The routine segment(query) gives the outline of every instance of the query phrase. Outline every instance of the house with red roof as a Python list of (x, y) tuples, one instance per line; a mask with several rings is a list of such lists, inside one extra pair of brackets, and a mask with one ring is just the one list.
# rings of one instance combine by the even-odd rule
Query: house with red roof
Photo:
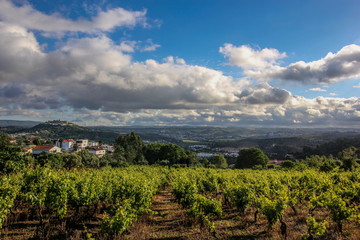
[(65, 139), (61, 141), (59, 140), (57, 140), (56, 143), (55, 143), (57, 147), (61, 148), (62, 150), (69, 151), (73, 148), (76, 142), (74, 140), (70, 139)]
[(94, 154), (99, 157), (103, 157), (105, 155), (106, 151), (106, 149), (105, 148), (101, 146), (96, 146), (98, 147), (93, 147), (88, 149), (88, 151), (93, 154)]
[(61, 148), (57, 147), (58, 146), (48, 145), (39, 145), (32, 149), (32, 153), (35, 155), (37, 155), (43, 153), (61, 153)]

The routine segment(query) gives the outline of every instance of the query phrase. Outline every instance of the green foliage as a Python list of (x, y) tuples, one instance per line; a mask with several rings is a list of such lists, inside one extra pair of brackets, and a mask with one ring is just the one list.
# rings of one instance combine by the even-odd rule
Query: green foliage
[(244, 213), (247, 208), (251, 205), (254, 197), (253, 189), (250, 188), (249, 185), (243, 184), (244, 185), (235, 186), (225, 191), (226, 196), (231, 199), (231, 202), (238, 208), (241, 213)]
[[(170, 178), (173, 189), (173, 194), (175, 198), (183, 207), (188, 209), (187, 213), (192, 216), (201, 220), (203, 224), (207, 226), (210, 231), (214, 231), (215, 229), (214, 223), (210, 222), (210, 217), (220, 217), (222, 214), (222, 207), (221, 201), (214, 199), (210, 197), (206, 197), (198, 193), (198, 185), (195, 180), (190, 178), (192, 177), (181, 169), (177, 169), (172, 171)], [(200, 178), (197, 182), (203, 182)], [(191, 171), (188, 172), (191, 174)]]
[(354, 147), (349, 147), (338, 153), (338, 157), (342, 162), (343, 163), (342, 166), (345, 170), (352, 170), (358, 165), (356, 162), (356, 160), (360, 158), (360, 148), (358, 149)]
[(19, 192), (20, 186), (14, 181), (16, 177), (6, 177), (4, 176), (0, 178), (0, 229), (1, 229), (5, 220), (14, 204), (14, 200), (15, 200)]
[(261, 204), (260, 211), (263, 215), (264, 214), (267, 219), (269, 224), (269, 228), (273, 228), (272, 227), (277, 221), (281, 219), (284, 213), (284, 211), (287, 205), (287, 198), (285, 197), (276, 197), (278, 198), (272, 200), (267, 197), (263, 196), (260, 200)]
[(105, 213), (101, 224), (101, 228), (103, 232), (110, 233), (122, 234), (131, 225), (134, 220), (135, 222), (137, 216), (134, 210), (133, 210), (129, 201), (125, 201), (120, 205), (116, 205), (112, 211), (111, 215)]
[(321, 171), (325, 172), (329, 172), (333, 170), (336, 166), (336, 165), (335, 161), (333, 161), (327, 160), (329, 161), (324, 161), (321, 165), (319, 169)]
[(315, 235), (320, 236), (324, 234), (326, 230), (327, 221), (326, 220), (322, 220), (324, 221), (318, 223), (315, 218), (310, 215), (309, 215), (306, 221), (307, 222), (308, 230), (308, 234), (311, 236)]
[(124, 159), (126, 161), (130, 163), (136, 163), (143, 160), (143, 155), (146, 147), (142, 140), (141, 139), (136, 133), (132, 132), (129, 134), (124, 136), (120, 136), (115, 139), (115, 151), (114, 155), (118, 157), (120, 161)]
[(281, 167), (286, 168), (294, 168), (295, 167), (295, 163), (294, 162), (289, 160), (286, 160), (281, 163)]
[(43, 141), (37, 138), (37, 139), (34, 140), (33, 143), (34, 144), (38, 146), (38, 145), (42, 145), (43, 143)]
[(211, 163), (215, 165), (218, 168), (226, 168), (228, 167), (227, 160), (221, 155), (216, 155), (214, 156), (209, 159)]
[(88, 151), (87, 150), (83, 150), (81, 151), (76, 153), (76, 155), (80, 158), (80, 162), (78, 159), (74, 160), (73, 161), (76, 168), (77, 164), (79, 166), (84, 166), (88, 168), (99, 168), (100, 166), (100, 161), (99, 157), (94, 154), (92, 154)]
[(173, 144), (151, 143), (147, 145), (145, 152), (145, 157), (149, 164), (153, 164), (156, 163), (162, 165), (167, 165), (182, 164), (188, 166), (192, 166), (198, 164), (198, 157), (194, 152), (190, 151), (186, 151), (178, 145)]
[(342, 198), (337, 195), (331, 192), (330, 196), (328, 196), (326, 204), (327, 209), (329, 210), (333, 221), (337, 223), (339, 228), (340, 232), (342, 232), (342, 224), (343, 220), (345, 220), (349, 219), (354, 215), (355, 211), (355, 209), (347, 204), (346, 203)]
[(246, 149), (243, 149), (239, 151), (239, 155), (236, 162), (236, 168), (251, 168), (257, 165), (260, 165), (264, 167), (269, 163), (269, 159), (260, 149), (256, 148), (250, 148)]
[(9, 141), (9, 137), (5, 134), (2, 133), (1, 128), (0, 129), (0, 150), (1, 150), (6, 146), (10, 145)]
[(64, 167), (68, 169), (76, 168), (81, 167), (83, 166), (82, 161), (82, 156), (76, 153), (64, 153), (63, 155)]
[(17, 172), (25, 168), (25, 159), (23, 153), (22, 155), (22, 150), (20, 147), (7, 145), (6, 146), (2, 146), (0, 149), (0, 172), (4, 173), (8, 173)]

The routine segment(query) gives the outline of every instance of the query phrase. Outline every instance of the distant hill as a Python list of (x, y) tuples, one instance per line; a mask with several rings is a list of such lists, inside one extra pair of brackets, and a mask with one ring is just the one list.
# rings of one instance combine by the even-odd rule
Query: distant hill
[(10, 120), (0, 120), (0, 127), (7, 127), (11, 126), (15, 127), (30, 128), (35, 126), (41, 123), (42, 122), (34, 121), (28, 121)]
[(46, 123), (41, 123), (29, 128), (21, 128), (7, 127), (2, 130), (8, 133), (20, 133), (20, 132), (32, 134), (47, 139), (65, 138), (78, 139), (86, 139), (98, 141), (102, 141), (106, 143), (113, 143), (116, 137), (120, 135), (120, 133), (115, 131), (109, 130), (105, 130), (91, 129), (74, 124), (62, 125), (57, 125)]

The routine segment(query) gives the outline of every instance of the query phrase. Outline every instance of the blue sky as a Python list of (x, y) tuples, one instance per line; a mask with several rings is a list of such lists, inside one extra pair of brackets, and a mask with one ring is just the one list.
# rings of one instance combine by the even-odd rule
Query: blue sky
[(355, 0), (280, 1), (240, 0), (195, 0), (67, 1), (0, 0), (0, 119), (35, 120), (63, 119), (85, 125), (194, 125), (260, 127), (360, 127), (360, 2)]

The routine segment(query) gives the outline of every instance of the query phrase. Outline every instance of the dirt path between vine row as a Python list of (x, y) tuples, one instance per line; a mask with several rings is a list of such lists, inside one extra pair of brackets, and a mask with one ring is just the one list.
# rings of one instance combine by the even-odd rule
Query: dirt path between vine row
[(124, 239), (135, 239), (139, 240), (143, 239), (158, 240), (166, 240), (189, 239), (208, 239), (209, 235), (206, 231), (201, 231), (198, 225), (194, 227), (190, 220), (186, 215), (185, 211), (179, 204), (174, 201), (170, 186), (167, 186), (160, 190), (154, 197), (152, 203), (151, 210), (157, 213), (153, 214), (148, 214), (142, 217), (129, 229), (128, 233), (124, 235)]

